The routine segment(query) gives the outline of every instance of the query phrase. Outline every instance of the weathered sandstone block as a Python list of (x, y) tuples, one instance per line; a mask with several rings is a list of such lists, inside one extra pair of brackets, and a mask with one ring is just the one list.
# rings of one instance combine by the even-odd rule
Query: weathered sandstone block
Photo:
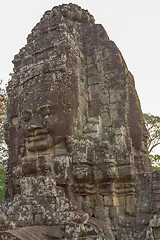
[[(1, 239), (28, 239), (27, 233), (31, 233), (29, 239), (113, 239), (127, 240), (136, 239), (152, 239), (153, 235), (152, 226), (148, 224), (151, 217), (151, 166), (147, 150), (147, 134), (139, 101), (135, 88), (134, 79), (129, 71), (121, 54), (114, 42), (110, 40), (104, 28), (99, 24), (95, 24), (94, 19), (88, 12), (73, 4), (63, 4), (45, 13), (41, 20), (33, 29), (27, 39), (27, 43), (14, 58), (14, 75), (8, 86), (8, 120), (6, 138), (9, 149), (9, 159), (7, 172), (5, 201), (1, 204), (0, 233)], [(154, 204), (158, 203), (155, 197)]]

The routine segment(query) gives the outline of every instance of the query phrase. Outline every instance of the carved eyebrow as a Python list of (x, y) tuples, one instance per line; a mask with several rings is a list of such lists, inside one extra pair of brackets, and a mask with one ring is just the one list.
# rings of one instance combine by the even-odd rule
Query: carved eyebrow
[(43, 105), (39, 107), (36, 108), (37, 113), (38, 112), (44, 109), (48, 109), (53, 106), (49, 105), (51, 104), (46, 104), (44, 105)]

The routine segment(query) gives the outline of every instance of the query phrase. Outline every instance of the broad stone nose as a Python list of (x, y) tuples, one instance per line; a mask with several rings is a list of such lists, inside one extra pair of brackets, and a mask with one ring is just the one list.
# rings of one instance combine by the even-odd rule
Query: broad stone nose
[(29, 127), (28, 125), (28, 130), (31, 131), (38, 129), (41, 129), (43, 127), (36, 125), (30, 125)]

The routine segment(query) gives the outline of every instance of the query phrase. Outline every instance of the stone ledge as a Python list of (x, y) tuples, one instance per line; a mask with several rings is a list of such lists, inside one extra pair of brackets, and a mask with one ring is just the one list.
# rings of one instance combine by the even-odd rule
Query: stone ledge
[(15, 230), (5, 231), (0, 232), (0, 239), (17, 240), (40, 240), (55, 239), (61, 239), (62, 237), (62, 232), (58, 226), (33, 226), (29, 227), (25, 227), (21, 228)]

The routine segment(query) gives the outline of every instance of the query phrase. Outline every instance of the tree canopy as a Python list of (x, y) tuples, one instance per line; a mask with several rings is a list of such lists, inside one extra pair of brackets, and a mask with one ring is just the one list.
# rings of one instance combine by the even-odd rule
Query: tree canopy
[(2, 201), (4, 197), (5, 187), (5, 180), (6, 170), (8, 155), (8, 151), (7, 146), (5, 142), (4, 131), (4, 125), (6, 121), (6, 104), (7, 98), (6, 91), (4, 89), (0, 88), (0, 202)]
[(160, 145), (160, 118), (159, 116), (155, 116), (150, 114), (144, 114), (144, 117), (147, 129), (149, 133), (149, 137), (150, 135), (148, 142), (148, 148), (150, 154), (155, 148), (156, 147), (159, 145)]
[(156, 170), (160, 170), (160, 155), (158, 154), (154, 154), (154, 151), (157, 146), (160, 145), (160, 118), (159, 116), (155, 116), (150, 114), (145, 114), (147, 113), (143, 114), (146, 126), (149, 134), (148, 145), (148, 149), (150, 158), (152, 162), (153, 169)]

